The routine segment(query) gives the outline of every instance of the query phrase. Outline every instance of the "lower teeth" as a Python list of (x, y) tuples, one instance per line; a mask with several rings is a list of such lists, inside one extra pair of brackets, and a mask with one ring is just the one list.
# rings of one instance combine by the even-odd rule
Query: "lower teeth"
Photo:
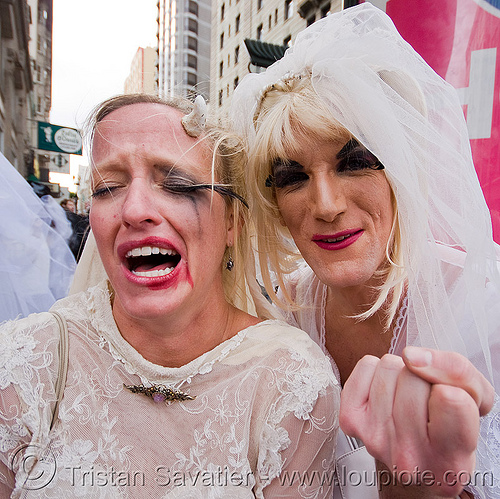
[(158, 277), (165, 276), (171, 273), (174, 269), (174, 267), (169, 267), (171, 268), (167, 268), (160, 270), (156, 270), (141, 272), (136, 271), (132, 271), (132, 273), (140, 277)]

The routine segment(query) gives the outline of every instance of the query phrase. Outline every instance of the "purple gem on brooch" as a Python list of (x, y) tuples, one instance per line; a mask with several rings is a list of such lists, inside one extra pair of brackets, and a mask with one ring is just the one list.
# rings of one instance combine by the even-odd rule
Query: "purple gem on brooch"
[(165, 402), (166, 398), (166, 397), (163, 393), (155, 392), (152, 396), (154, 402), (156, 403), (160, 403)]

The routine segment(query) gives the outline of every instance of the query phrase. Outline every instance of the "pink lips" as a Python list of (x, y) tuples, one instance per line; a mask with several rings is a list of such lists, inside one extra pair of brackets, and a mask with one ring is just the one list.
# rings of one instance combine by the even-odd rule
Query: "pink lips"
[(356, 229), (354, 230), (348, 230), (344, 231), (331, 235), (316, 234), (312, 236), (312, 241), (317, 244), (320, 248), (328, 250), (340, 250), (345, 248), (349, 246), (355, 242), (363, 235), (364, 231), (363, 229)]

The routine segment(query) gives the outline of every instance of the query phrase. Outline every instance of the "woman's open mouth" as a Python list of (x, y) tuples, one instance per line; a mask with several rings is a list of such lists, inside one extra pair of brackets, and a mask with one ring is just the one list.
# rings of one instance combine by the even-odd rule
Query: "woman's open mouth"
[(156, 246), (141, 246), (129, 250), (125, 255), (126, 264), (129, 271), (139, 277), (162, 277), (171, 273), (176, 267), (182, 258), (173, 248), (164, 248)]

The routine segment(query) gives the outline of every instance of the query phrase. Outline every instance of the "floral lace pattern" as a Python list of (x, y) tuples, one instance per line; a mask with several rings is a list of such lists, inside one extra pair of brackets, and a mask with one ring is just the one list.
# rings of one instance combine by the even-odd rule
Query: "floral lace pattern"
[[(59, 407), (59, 418), (49, 435), (49, 427), (55, 400), (54, 386), (57, 373), (59, 332), (51, 314), (38, 314), (0, 327), (0, 337), (8, 353), (0, 358), (0, 479), (14, 489), (12, 497), (51, 497), (120, 498), (163, 497), (167, 498), (272, 497), (278, 489), (282, 497), (329, 497), (332, 486), (319, 482), (305, 485), (299, 481), (285, 488), (278, 481), (283, 470), (293, 473), (333, 466), (335, 438), (338, 426), (339, 388), (326, 358), (305, 333), (278, 321), (266, 321), (241, 331), (234, 337), (180, 368), (166, 368), (148, 362), (122, 338), (113, 320), (107, 285), (103, 283), (89, 291), (60, 301), (53, 307), (68, 320), (70, 361), (64, 395)], [(196, 399), (168, 404), (155, 402), (148, 397), (130, 392), (123, 387), (139, 383), (181, 386)], [(15, 476), (15, 487), (9, 472), (11, 468)]]

